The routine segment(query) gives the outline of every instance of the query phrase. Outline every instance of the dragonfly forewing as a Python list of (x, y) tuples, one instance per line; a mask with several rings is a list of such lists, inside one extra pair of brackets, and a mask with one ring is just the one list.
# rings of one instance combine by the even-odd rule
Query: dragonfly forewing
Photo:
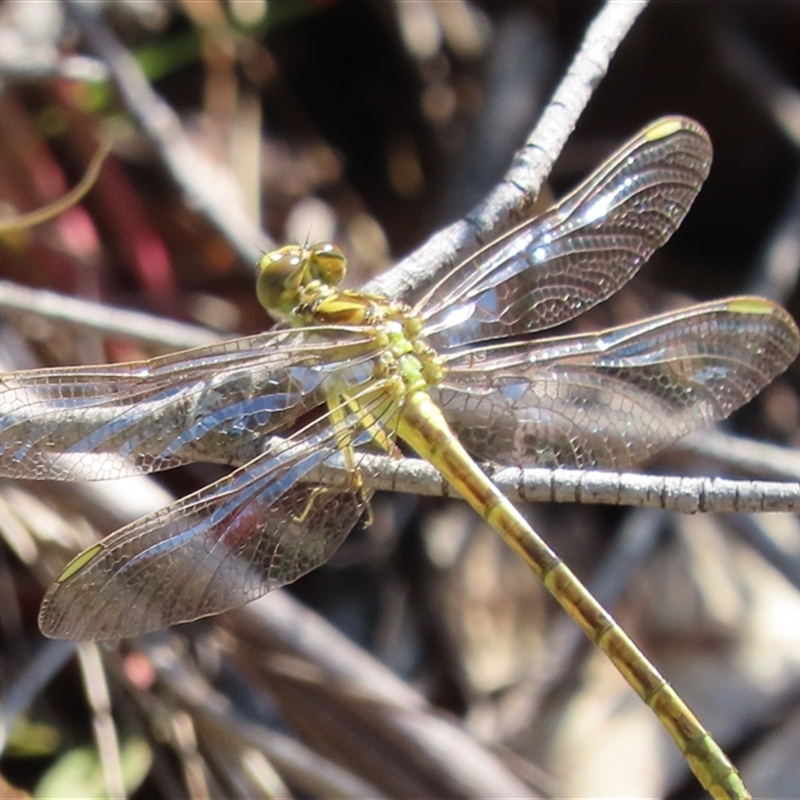
[(33, 479), (113, 479), (143, 472), (152, 472), (199, 460), (241, 464), (262, 452), (265, 440), (272, 431), (291, 426), (302, 414), (322, 404), (326, 396), (326, 384), (335, 374), (340, 385), (356, 385), (371, 374), (375, 357), (372, 340), (362, 332), (343, 327), (310, 332), (301, 330), (270, 332), (140, 362), (86, 367), (46, 369), (7, 373), (0, 380), (0, 473), (9, 477)]
[(735, 298), (707, 303), (594, 334), (468, 349), (447, 358), (447, 380), (432, 393), (465, 447), (477, 458), (505, 465), (624, 469), (639, 465), (657, 451), (688, 433), (723, 419), (753, 397), (796, 358), (800, 346), (796, 325), (783, 309), (768, 301), (755, 298)]
[(625, 284), (678, 227), (707, 177), (713, 155), (710, 141), (703, 127), (686, 118), (666, 118), (643, 130), (619, 150), (571, 194), (546, 213), (505, 234), (462, 263), (432, 289), (418, 304), (426, 325), (426, 336), (437, 350), (547, 329), (575, 317), (610, 296)]

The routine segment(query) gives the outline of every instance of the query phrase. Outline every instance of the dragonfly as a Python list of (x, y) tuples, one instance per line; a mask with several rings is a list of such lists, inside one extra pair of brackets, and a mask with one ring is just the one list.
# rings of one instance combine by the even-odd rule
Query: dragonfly
[(691, 431), (727, 417), (788, 367), (800, 350), (799, 330), (785, 310), (764, 298), (737, 297), (709, 302), (599, 332), (546, 338), (534, 335), (572, 319), (616, 292), (676, 230), (708, 175), (712, 154), (710, 139), (698, 122), (670, 116), (645, 127), (557, 205), (500, 236), (440, 277), (411, 304), (340, 288), (347, 267), (344, 254), (335, 244), (289, 245), (266, 254), (259, 263), (256, 291), (262, 306), (282, 324), (267, 332), (132, 363), (25, 370), (0, 375), (0, 475), (28, 479), (109, 479), (171, 468), (197, 460), (240, 465), (225, 477), (111, 534), (73, 559), (49, 589), (40, 608), (39, 627), (49, 637), (80, 640), (131, 637), (235, 608), (296, 579), (327, 561), (367, 510), (372, 493), (358, 466), (366, 456), (404, 457), (403, 445), (435, 466), (452, 486), (520, 556), (662, 721), (706, 789), (716, 797), (748, 797), (735, 768), (690, 711), (619, 626), (477, 465), (482, 461), (500, 465), (627, 469)]

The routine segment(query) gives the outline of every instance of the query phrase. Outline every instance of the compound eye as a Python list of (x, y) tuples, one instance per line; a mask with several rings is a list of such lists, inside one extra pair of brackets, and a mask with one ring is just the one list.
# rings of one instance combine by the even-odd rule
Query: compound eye
[(347, 262), (344, 253), (337, 245), (330, 243), (318, 243), (311, 248), (312, 277), (329, 286), (336, 286), (342, 281), (346, 273)]
[(267, 253), (260, 259), (256, 290), (259, 302), (274, 315), (283, 317), (291, 313), (307, 255), (300, 246), (290, 245)]

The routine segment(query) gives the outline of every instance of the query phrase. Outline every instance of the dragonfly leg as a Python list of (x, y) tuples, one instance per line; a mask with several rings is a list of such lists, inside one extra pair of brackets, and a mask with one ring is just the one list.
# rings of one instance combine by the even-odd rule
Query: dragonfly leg
[[(371, 507), (364, 493), (363, 482), (353, 445), (352, 423), (347, 422), (347, 412), (354, 414), (361, 428), (369, 434), (371, 439), (378, 447), (389, 455), (398, 457), (402, 454), (386, 431), (385, 420), (394, 418), (396, 402), (393, 398), (397, 397), (396, 380), (388, 379), (370, 387), (369, 391), (358, 395), (344, 394), (328, 401), (329, 419), (334, 429), (348, 479), (346, 488), (319, 486), (313, 488), (301, 512), (293, 517), (298, 522), (304, 522), (311, 513), (318, 498), (327, 493), (346, 491), (358, 493), (366, 512), (365, 527), (371, 526), (374, 520)], [(386, 393), (392, 398), (387, 402)]]
[[(302, 510), (296, 514), (292, 514), (292, 520), (299, 524), (306, 522), (313, 510), (318, 499), (324, 495), (340, 493), (341, 489), (327, 486), (317, 486), (312, 489), (308, 497)], [(361, 493), (363, 488), (360, 477), (356, 485), (351, 488), (348, 487), (347, 491), (355, 491)]]
[[(334, 429), (343, 460), (348, 482), (344, 487), (316, 486), (311, 491), (302, 510), (293, 516), (294, 522), (303, 523), (308, 519), (318, 499), (324, 495), (338, 493), (342, 491), (355, 492), (361, 495), (361, 499), (364, 503), (366, 499), (363, 494), (363, 479), (355, 458), (355, 454), (352, 444), (352, 433), (345, 422), (345, 411), (348, 403), (333, 402), (329, 401), (330, 420)], [(366, 503), (369, 525), (372, 520), (372, 514), (368, 503)]]

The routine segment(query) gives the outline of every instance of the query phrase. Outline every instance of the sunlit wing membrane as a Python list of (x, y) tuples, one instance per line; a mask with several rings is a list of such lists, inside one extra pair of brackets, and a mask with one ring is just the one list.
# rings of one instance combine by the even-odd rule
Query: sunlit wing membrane
[[(353, 470), (361, 453), (385, 453), (374, 441), (376, 428), (391, 442), (394, 434), (386, 424), (393, 410), (380, 400), (350, 412), (333, 427), (328, 418), (322, 419), (218, 481), (115, 532), (77, 558), (49, 590), (42, 604), (39, 623), (46, 636), (68, 639), (112, 639), (139, 635), (234, 608), (292, 581), (327, 561), (356, 523), (372, 492), (353, 483)], [(354, 464), (348, 464), (341, 447), (348, 436)]]
[(265, 438), (277, 428), (291, 425), (301, 414), (325, 401), (325, 383), (335, 376), (340, 385), (358, 384), (371, 374), (373, 367), (372, 341), (364, 331), (346, 328), (321, 328), (310, 332), (302, 330), (271, 332), (134, 363), (12, 372), (0, 376), (0, 474), (9, 477), (35, 479), (108, 479), (163, 469), (198, 460), (240, 464), (261, 452)]
[(800, 346), (796, 327), (785, 310), (763, 299), (735, 298), (705, 304), (591, 335), (470, 349), (447, 360), (448, 374), (444, 384), (431, 392), (464, 445), (475, 457), (501, 464), (621, 469), (640, 464), (657, 450), (692, 431), (720, 420), (748, 401), (796, 358)]
[[(457, 267), (420, 302), (429, 342), (440, 352), (461, 345), (543, 330), (573, 318), (615, 293), (674, 232), (687, 212), (709, 172), (712, 151), (706, 131), (688, 119), (670, 118), (646, 129), (619, 150), (571, 194), (549, 211), (494, 241), (475, 256)], [(674, 125), (674, 132), (664, 134), (665, 126)]]

